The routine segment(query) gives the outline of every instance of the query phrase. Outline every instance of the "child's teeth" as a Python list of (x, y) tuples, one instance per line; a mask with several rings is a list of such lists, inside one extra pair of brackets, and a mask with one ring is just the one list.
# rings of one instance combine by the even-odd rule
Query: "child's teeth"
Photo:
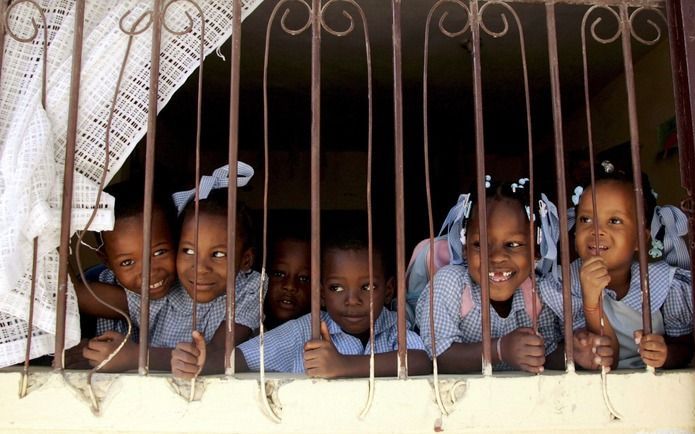
[(162, 286), (164, 282), (163, 280), (160, 281), (155, 283), (151, 285), (150, 284), (150, 289), (156, 289)]

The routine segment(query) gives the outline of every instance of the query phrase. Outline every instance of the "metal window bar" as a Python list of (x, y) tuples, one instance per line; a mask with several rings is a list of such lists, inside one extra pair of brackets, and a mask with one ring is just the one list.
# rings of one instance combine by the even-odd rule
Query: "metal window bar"
[[(679, 143), (683, 152), (681, 161), (682, 179), (688, 191), (682, 207), (690, 214), (691, 234), (695, 224), (693, 218), (692, 195), (694, 180), (693, 171), (693, 100), (692, 85), (694, 44), (683, 36), (692, 34), (695, 26), (689, 18), (695, 14), (693, 5), (668, 0), (667, 5), (673, 64), (679, 66), (673, 68), (677, 107)], [(74, 147), (76, 139), (76, 119), (78, 106), (84, 0), (78, 0), (73, 55), (69, 112), (68, 141), (65, 164), (65, 177), (62, 212), (61, 249), (56, 328), (56, 353), (55, 368), (62, 371), (65, 330), (65, 304), (70, 213)], [(312, 270), (312, 335), (318, 336), (318, 314), (319, 219), (320, 92), (320, 2), (313, 0), (312, 5)], [(633, 165), (636, 187), (636, 198), (641, 204), (641, 186), (637, 175), (640, 171), (636, 111), (630, 42), (632, 34), (630, 27), (632, 17), (644, 8), (660, 7), (664, 1), (650, 0), (623, 1), (619, 0), (587, 1), (575, 0), (567, 3), (618, 7), (622, 31), (623, 58), (626, 75)], [(553, 112), (561, 227), (566, 228), (566, 195), (564, 191), (564, 168), (557, 46), (554, 3), (545, 3), (550, 58), (551, 83), (553, 94)], [(151, 206), (156, 118), (156, 98), (159, 39), (161, 35), (161, 0), (156, 0), (153, 15), (152, 82), (150, 89), (150, 116), (147, 143), (144, 232), (148, 241), (151, 231)], [(403, 193), (399, 188), (402, 165), (402, 128), (402, 110), (400, 76), (400, 0), (393, 0), (394, 75), (395, 129), (397, 208), (402, 208)], [(476, 174), (478, 179), (484, 179), (484, 151), (480, 62), (480, 27), (472, 28), (474, 48), (474, 95), (476, 110)], [(568, 246), (567, 231), (562, 229), (561, 250), (565, 300), (564, 309), (569, 312)], [(397, 251), (398, 255), (399, 307), (404, 296), (402, 240), (403, 222), (397, 217)], [(650, 330), (648, 283), (644, 277), (646, 248), (640, 244), (640, 264), (645, 306), (644, 330)], [(139, 360), (140, 374), (147, 373), (147, 326), (142, 332)], [(565, 314), (566, 358), (568, 371), (572, 366), (571, 319)], [(143, 302), (141, 324), (148, 324), (147, 292), (149, 273), (143, 275)], [(489, 315), (483, 322), (484, 338), (484, 360), (490, 361)], [(233, 95), (234, 116), (238, 116), (238, 68), (232, 71)], [(479, 202), (481, 240), (485, 240), (486, 224), (484, 203)], [(233, 126), (230, 130), (230, 162), (236, 161), (234, 143), (238, 132)], [(483, 312), (489, 311), (487, 284), (483, 284)], [(402, 308), (399, 312), (399, 343), (403, 334), (404, 315)], [(401, 366), (406, 361), (403, 345), (399, 345), (399, 362)], [(472, 16), (480, 13), (477, 1), (471, 3)], [(145, 242), (144, 251), (143, 258), (149, 258), (149, 244)], [(228, 341), (233, 341), (233, 327), (228, 327)], [(231, 285), (230, 306), (234, 304), (234, 285)], [(479, 181), (478, 195), (484, 198), (484, 188)], [(234, 23), (237, 30), (235, 38), (240, 38), (240, 23)], [(486, 255), (486, 243), (482, 242), (481, 254)], [(235, 39), (235, 49), (238, 56), (239, 39)], [(524, 3), (535, 3), (541, 0), (525, 0)], [(235, 164), (230, 164), (230, 170), (236, 171)], [(488, 264), (482, 263), (483, 274)], [(639, 8), (629, 14), (630, 7)], [(234, 317), (232, 308), (228, 320)], [(507, 0), (507, 4), (521, 0)], [(237, 0), (234, 8), (240, 7)], [(227, 354), (226, 363), (231, 361)], [(472, 23), (478, 18), (470, 18)]]
[[(687, 196), (681, 203), (681, 207), (688, 216), (689, 224), (689, 245), (691, 253), (691, 270), (695, 268), (695, 258), (692, 254), (695, 244), (693, 234), (695, 230), (695, 209), (692, 196), (695, 191), (695, 48), (695, 3), (676, 0), (666, 0), (671, 56), (671, 61), (674, 86), (674, 99), (676, 106), (677, 136), (679, 147), (681, 184), (687, 190)], [(693, 321), (693, 335), (695, 338), (695, 321)], [(695, 299), (695, 285), (693, 285), (693, 299)]]

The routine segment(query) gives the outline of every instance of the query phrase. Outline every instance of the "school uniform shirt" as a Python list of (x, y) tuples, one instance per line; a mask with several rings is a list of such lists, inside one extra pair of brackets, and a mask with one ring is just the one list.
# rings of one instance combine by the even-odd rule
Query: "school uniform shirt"
[[(467, 268), (461, 265), (449, 265), (440, 269), (433, 278), (434, 296), (433, 314), (436, 345), (436, 356), (440, 355), (454, 343), (475, 343), (482, 342), (481, 287), (471, 280)], [(497, 338), (504, 336), (521, 327), (532, 327), (532, 319), (526, 310), (522, 290), (518, 288), (513, 294), (511, 311), (506, 318), (500, 317), (491, 305), (490, 310), (491, 338)], [(546, 355), (552, 353), (562, 339), (562, 333), (559, 318), (543, 304), (538, 314), (538, 331), (543, 336)], [(420, 297), (416, 309), (416, 318), (425, 347), (431, 358), (435, 352), (432, 347), (429, 316), (430, 301), (429, 296), (431, 285), (427, 284)], [(473, 307), (462, 317), (462, 299), (464, 287), (471, 292)], [(558, 284), (553, 279), (537, 278), (537, 291), (541, 293), (540, 287)], [(503, 362), (493, 366), (497, 370), (514, 369)]]
[[(686, 335), (692, 332), (693, 305), (691, 287), (691, 271), (671, 266), (663, 261), (648, 264), (648, 275), (650, 291), (650, 302), (653, 334), (666, 335), (674, 337)], [(609, 288), (604, 289), (603, 306), (604, 314), (614, 330), (620, 345), (619, 368), (638, 368), (644, 366), (634, 341), (634, 330), (642, 330), (642, 297), (640, 281), (639, 263), (634, 260), (631, 266), (631, 275), (628, 293), (619, 301), (615, 292)], [(572, 296), (581, 302), (581, 285), (579, 276), (582, 263), (581, 258), (570, 264)], [(577, 314), (585, 321), (584, 313), (581, 309)]]
[[(150, 317), (149, 328), (150, 346), (160, 348), (174, 348), (178, 342), (191, 342), (193, 300), (182, 285), (177, 281), (166, 296), (159, 299), (150, 301)], [(259, 327), (259, 305), (260, 273), (254, 271), (238, 273), (236, 281), (236, 308), (235, 323), (245, 326), (253, 330)], [(218, 328), (226, 319), (226, 294), (206, 303), (197, 303), (197, 330), (204, 335), (206, 342), (210, 341)], [(140, 309), (140, 295), (124, 289), (127, 296), (130, 318), (133, 325), (133, 337), (139, 329)], [(97, 330), (100, 334), (107, 330), (116, 330), (124, 335), (126, 331), (126, 323), (122, 320), (117, 321), (100, 319), (97, 325)], [(114, 277), (112, 284), (117, 284)]]
[[(264, 334), (264, 354), (265, 370), (271, 372), (304, 373), (304, 344), (311, 339), (311, 314), (307, 314), (299, 318), (286, 322)], [(380, 353), (396, 351), (398, 347), (397, 314), (385, 308), (374, 322), (374, 339), (375, 353)], [(320, 311), (320, 319), (326, 323), (333, 343), (339, 353), (345, 355), (370, 355), (370, 342), (364, 345), (359, 338), (353, 336), (343, 331), (327, 312)], [(250, 371), (260, 371), (260, 335), (241, 344), (236, 348), (242, 352)], [(425, 350), (424, 345), (419, 335), (407, 329), (406, 343), (408, 350)]]

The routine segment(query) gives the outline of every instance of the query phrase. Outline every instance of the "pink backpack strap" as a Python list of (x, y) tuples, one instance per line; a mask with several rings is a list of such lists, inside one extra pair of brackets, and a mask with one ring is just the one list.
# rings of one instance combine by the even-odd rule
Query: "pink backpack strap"
[(536, 316), (534, 319), (533, 312), (533, 299), (532, 282), (530, 278), (527, 278), (521, 285), (520, 287), (522, 291), (525, 309), (529, 317), (533, 320), (537, 320), (541, 310), (542, 305), (538, 296), (536, 295), (535, 299), (536, 309)]
[(461, 303), (461, 308), (460, 310), (462, 318), (466, 317), (469, 312), (473, 309), (474, 303), (472, 297), (472, 292), (470, 286), (464, 285), (462, 290)]

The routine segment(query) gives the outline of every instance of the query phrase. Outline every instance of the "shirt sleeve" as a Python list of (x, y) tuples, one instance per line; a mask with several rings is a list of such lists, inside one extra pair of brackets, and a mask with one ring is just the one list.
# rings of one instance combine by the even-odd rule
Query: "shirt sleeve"
[(430, 323), (430, 290), (434, 286), (434, 299), (433, 310), (436, 345), (436, 355), (438, 356), (445, 351), (455, 342), (461, 342), (461, 334), (459, 330), (461, 297), (464, 280), (465, 269), (459, 265), (450, 265), (439, 270), (435, 275), (433, 281), (425, 287), (418, 301), (416, 309), (416, 319), (425, 348), (430, 358), (434, 354), (431, 336)]
[[(253, 330), (259, 329), (260, 323), (259, 291), (260, 287), (260, 273), (254, 271), (245, 276), (241, 273), (238, 274), (235, 295), (236, 312), (235, 313), (235, 323), (245, 326)], [(264, 285), (264, 295), (267, 285)]]
[[(271, 372), (293, 372), (293, 366), (299, 352), (303, 352), (304, 343), (301, 322), (306, 320), (306, 316), (299, 319), (289, 321), (271, 330), (264, 334), (264, 352), (265, 370)], [(257, 336), (252, 339), (241, 344), (237, 348), (243, 355), (250, 371), (260, 371), (260, 336)]]
[[(538, 288), (543, 305), (558, 319), (561, 334), (564, 333), (564, 297), (562, 283), (550, 278), (539, 282)], [(583, 310), (582, 298), (571, 292), (571, 301), (572, 329), (575, 330), (586, 327), (586, 322)]]
[(667, 297), (662, 307), (662, 312), (664, 320), (665, 334), (669, 336), (682, 336), (692, 333), (693, 309), (693, 305), (691, 283), (691, 272), (683, 269), (676, 269), (674, 277), (671, 281)]

